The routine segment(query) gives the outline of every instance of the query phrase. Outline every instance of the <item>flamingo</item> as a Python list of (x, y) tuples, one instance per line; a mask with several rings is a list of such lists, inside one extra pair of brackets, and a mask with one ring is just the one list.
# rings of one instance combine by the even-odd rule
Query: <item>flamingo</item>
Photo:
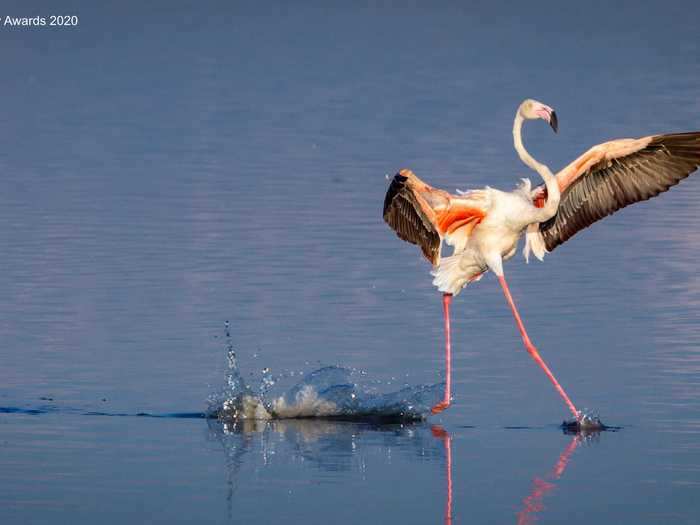
[[(521, 131), (524, 120), (543, 119), (557, 132), (558, 118), (551, 106), (527, 98), (517, 109), (513, 126), (514, 147), (523, 163), (540, 175), (544, 183), (534, 188), (527, 178), (511, 193), (489, 187), (453, 194), (426, 184), (410, 170), (404, 169), (394, 176), (385, 197), (383, 217), (399, 238), (419, 246), (424, 256), (432, 265), (433, 283), (442, 294), (445, 340), (445, 360), (446, 376), (443, 400), (431, 408), (434, 414), (444, 411), (451, 404), (451, 369), (450, 306), (452, 299), (468, 284), (480, 280), (487, 271), (492, 271), (497, 277), (528, 353), (544, 372), (579, 424), (592, 421), (577, 409), (530, 339), (504, 276), (503, 263), (515, 254), (520, 237), (525, 234), (524, 256), (527, 262), (531, 253), (540, 260), (548, 253), (586, 227), (628, 205), (648, 199), (668, 190), (695, 171), (700, 164), (700, 131), (646, 136), (641, 138), (613, 140), (594, 146), (554, 175), (546, 165), (534, 159), (523, 146)], [(443, 242), (453, 247), (453, 255), (441, 257)]]

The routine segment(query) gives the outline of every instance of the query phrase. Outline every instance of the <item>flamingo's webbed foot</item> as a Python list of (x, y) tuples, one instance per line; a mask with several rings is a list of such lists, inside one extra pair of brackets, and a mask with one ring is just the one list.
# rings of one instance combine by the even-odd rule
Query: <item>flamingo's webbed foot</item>
[(450, 402), (444, 400), (432, 407), (431, 412), (433, 414), (437, 414), (445, 410), (450, 406)]

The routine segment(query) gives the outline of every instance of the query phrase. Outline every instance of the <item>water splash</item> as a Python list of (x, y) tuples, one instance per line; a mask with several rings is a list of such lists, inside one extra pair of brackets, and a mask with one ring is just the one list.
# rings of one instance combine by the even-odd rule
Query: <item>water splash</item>
[(578, 418), (563, 421), (561, 427), (566, 433), (571, 433), (576, 434), (582, 432), (598, 432), (608, 430), (615, 430), (615, 427), (610, 427), (604, 424), (597, 413), (589, 410), (580, 411)]
[(281, 374), (275, 377), (268, 367), (263, 369), (259, 389), (255, 390), (245, 383), (231, 340), (228, 322), (226, 325), (226, 346), (228, 365), (224, 389), (209, 399), (208, 415), (225, 420), (258, 419), (318, 418), (333, 419), (393, 421), (422, 420), (429, 415), (431, 407), (441, 399), (444, 384), (408, 386), (400, 390), (381, 394), (363, 372), (337, 366), (327, 366), (308, 373), (299, 381), (285, 391), (279, 391), (280, 378), (292, 378), (294, 374)]

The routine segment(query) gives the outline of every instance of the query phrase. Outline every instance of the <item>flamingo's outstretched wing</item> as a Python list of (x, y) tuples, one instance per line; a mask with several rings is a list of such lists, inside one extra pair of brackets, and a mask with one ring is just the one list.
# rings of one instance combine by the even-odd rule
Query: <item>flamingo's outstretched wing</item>
[[(610, 141), (593, 147), (562, 170), (556, 175), (561, 193), (561, 200), (557, 214), (548, 221), (539, 225), (539, 233), (548, 252), (569, 239), (582, 229), (628, 205), (648, 199), (666, 191), (696, 170), (700, 164), (700, 132), (689, 132)], [(546, 198), (546, 189), (542, 186), (533, 191), (533, 201), (540, 207)]]
[(485, 217), (490, 205), (487, 193), (482, 191), (469, 192), (462, 195), (452, 195), (445, 191), (434, 188), (420, 180), (412, 171), (403, 168), (393, 179), (386, 194), (383, 212), (384, 219), (400, 238), (420, 247), (425, 257), (435, 266), (439, 264), (442, 240), (455, 247), (455, 252), (463, 250), (474, 227)]

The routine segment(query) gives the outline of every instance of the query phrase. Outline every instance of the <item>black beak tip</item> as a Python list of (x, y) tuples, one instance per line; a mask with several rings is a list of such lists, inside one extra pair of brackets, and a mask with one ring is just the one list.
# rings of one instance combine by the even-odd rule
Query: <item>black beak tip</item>
[(549, 123), (555, 133), (557, 133), (558, 129), (558, 119), (556, 114), (553, 110), (550, 116), (550, 121)]

